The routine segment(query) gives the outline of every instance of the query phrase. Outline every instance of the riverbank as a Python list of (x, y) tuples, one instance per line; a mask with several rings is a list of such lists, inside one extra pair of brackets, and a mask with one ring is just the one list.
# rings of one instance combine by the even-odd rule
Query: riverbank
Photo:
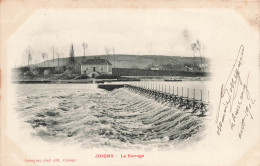
[(86, 84), (92, 84), (93, 82), (93, 78), (92, 80), (90, 79), (83, 79), (81, 80), (12, 80), (12, 83), (17, 84), (74, 84), (72, 83), (77, 84), (81, 84), (79, 83)]
[(63, 79), (65, 80), (57, 79), (49, 79), (44, 78), (30, 79), (26, 79), (12, 80), (12, 83), (17, 84), (84, 84), (101, 83), (118, 82), (141, 81), (164, 81), (165, 79), (174, 78), (180, 79), (183, 81), (207, 81), (211, 79), (208, 77), (171, 77), (159, 76), (155, 77), (139, 76), (134, 76), (128, 77), (130, 76), (126, 77), (122, 77), (117, 79), (97, 79), (93, 78), (81, 79)]

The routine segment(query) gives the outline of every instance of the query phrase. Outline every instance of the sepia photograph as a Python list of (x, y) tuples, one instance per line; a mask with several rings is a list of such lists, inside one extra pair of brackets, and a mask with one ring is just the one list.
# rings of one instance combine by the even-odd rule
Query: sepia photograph
[[(203, 137), (203, 131), (210, 112), (209, 107), (209, 91), (206, 84), (210, 79), (210, 60), (205, 47), (207, 47), (192, 30), (188, 25), (177, 26), (168, 24), (169, 20), (141, 23), (147, 16), (141, 11), (123, 23), (123, 17), (119, 17), (120, 10), (109, 10), (105, 17), (98, 10), (90, 11), (86, 10), (74, 11), (67, 10), (61, 11), (42, 10), (37, 13), (39, 23), (35, 23), (35, 19), (26, 21), (24, 27), (34, 25), (27, 34), (23, 29), (20, 37), (24, 37), (28, 42), (19, 43), (20, 54), (17, 49), (9, 52), (14, 52), (18, 55), (12, 71), (12, 83), (16, 84), (17, 92), (16, 91), (17, 104), (15, 108), (25, 126), (31, 129), (31, 134), (44, 140), (53, 142), (78, 143), (84, 148), (101, 147), (142, 149), (146, 146), (161, 149), (172, 148), (180, 144), (188, 145), (199, 140)], [(165, 11), (158, 11), (155, 17), (159, 17)], [(74, 16), (84, 15), (85, 19)], [(63, 19), (74, 15), (73, 19)], [(144, 14), (144, 19), (137, 18)]]

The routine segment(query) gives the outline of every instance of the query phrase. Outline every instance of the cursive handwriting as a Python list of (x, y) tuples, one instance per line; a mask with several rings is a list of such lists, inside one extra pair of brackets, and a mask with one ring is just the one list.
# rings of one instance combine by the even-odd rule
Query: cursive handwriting
[(244, 58), (244, 47), (242, 44), (239, 49), (238, 54), (234, 63), (231, 71), (225, 83), (221, 85), (220, 96), (220, 98), (217, 113), (215, 122), (217, 125), (217, 134), (220, 135), (223, 125), (227, 118), (229, 119), (229, 124), (232, 131), (240, 121), (239, 138), (242, 138), (242, 135), (244, 131), (246, 124), (246, 118), (249, 117), (253, 120), (253, 117), (251, 111), (252, 105), (254, 105), (255, 101), (256, 100), (252, 99), (249, 91), (248, 84), (248, 82), (250, 74), (250, 71), (249, 71), (245, 82), (243, 78), (241, 75), (243, 70), (241, 70), (243, 64)]

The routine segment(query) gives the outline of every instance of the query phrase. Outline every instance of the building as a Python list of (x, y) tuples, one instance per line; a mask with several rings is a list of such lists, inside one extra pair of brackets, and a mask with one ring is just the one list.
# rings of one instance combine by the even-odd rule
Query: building
[(187, 66), (185, 66), (185, 70), (188, 71), (192, 71), (193, 69)]
[(96, 57), (93, 59), (88, 59), (84, 61), (81, 65), (81, 73), (82, 75), (86, 75), (90, 77), (94, 78), (101, 74), (112, 74), (112, 65), (109, 61), (105, 59), (101, 59), (100, 57)]
[(153, 65), (151, 68), (151, 70), (160, 70), (160, 66), (158, 65)]

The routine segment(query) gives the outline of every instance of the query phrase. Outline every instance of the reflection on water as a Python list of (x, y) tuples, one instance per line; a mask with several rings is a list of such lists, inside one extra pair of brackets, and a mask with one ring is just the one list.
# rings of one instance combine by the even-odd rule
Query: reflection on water
[(33, 130), (33, 135), (41, 138), (47, 141), (81, 144), (85, 148), (102, 147), (139, 149), (144, 146), (159, 148), (172, 148), (174, 145), (182, 143), (189, 144), (197, 141), (201, 138), (207, 117), (198, 117), (191, 114), (189, 110), (184, 111), (176, 109), (176, 107), (168, 103), (161, 103), (132, 92), (124, 88), (119, 89), (109, 92), (101, 89), (97, 89), (96, 85), (90, 84), (79, 85), (73, 84), (39, 84), (27, 85), (18, 85), (19, 90), (17, 93), (17, 106), (16, 108), (24, 122), (29, 124)]

